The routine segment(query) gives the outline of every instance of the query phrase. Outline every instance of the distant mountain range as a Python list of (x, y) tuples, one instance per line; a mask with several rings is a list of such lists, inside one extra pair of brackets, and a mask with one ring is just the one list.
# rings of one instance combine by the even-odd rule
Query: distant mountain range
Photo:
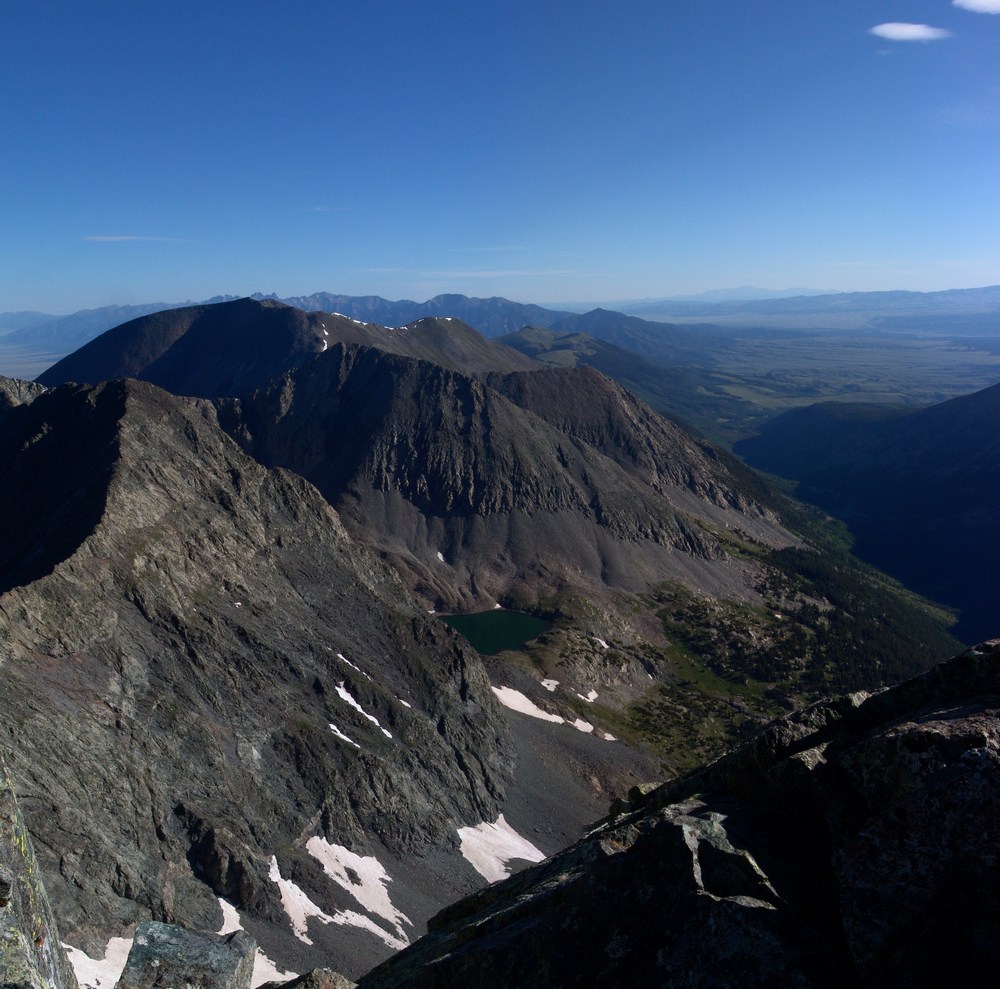
[(840, 293), (833, 290), (794, 288), (779, 290), (768, 289), (750, 286), (743, 286), (734, 288), (709, 290), (700, 293), (665, 297), (661, 299), (646, 299), (619, 306), (630, 313), (637, 306), (679, 302), (700, 303), (721, 303), (772, 300), (799, 297), (835, 295)]
[[(391, 301), (375, 296), (344, 296), (325, 292), (279, 300), (273, 295), (256, 294), (250, 297), (258, 301), (280, 301), (307, 312), (338, 313), (364, 322), (390, 326), (404, 325), (426, 317), (454, 317), (472, 326), (485, 336), (501, 335), (529, 325), (545, 326), (572, 314), (514, 302), (500, 298), (479, 299), (458, 295), (441, 295), (422, 303), (407, 300)], [(31, 348), (48, 353), (68, 354), (107, 330), (138, 317), (167, 309), (191, 308), (194, 304), (190, 301), (181, 303), (157, 303), (127, 306), (111, 306), (81, 311), (64, 316), (50, 316), (40, 313), (0, 313), (0, 348)], [(234, 296), (218, 296), (199, 304), (207, 305), (236, 300)]]
[[(974, 327), (969, 332), (998, 331), (994, 316), (1000, 312), (1000, 286), (923, 293), (903, 291), (822, 294), (812, 290), (801, 290), (801, 294), (769, 293), (765, 290), (722, 290), (689, 297), (644, 301), (621, 305), (625, 315), (660, 320), (672, 314), (678, 318), (724, 319), (727, 324), (739, 316), (752, 325), (755, 318), (771, 316), (812, 320), (824, 316), (852, 316), (872, 319), (872, 328), (895, 328), (894, 320), (919, 318), (940, 332), (952, 332), (946, 320), (956, 319), (956, 326)], [(547, 328), (578, 313), (513, 302), (499, 297), (485, 299), (453, 294), (440, 295), (421, 303), (408, 300), (391, 301), (377, 296), (353, 296), (322, 292), (279, 299), (274, 295), (253, 294), (252, 299), (281, 301), (303, 310), (336, 313), (385, 326), (404, 325), (429, 316), (458, 318), (488, 337), (515, 332), (527, 326)], [(0, 348), (32, 348), (64, 356), (106, 330), (136, 317), (165, 309), (191, 307), (191, 301), (180, 303), (157, 303), (127, 306), (108, 306), (58, 317), (34, 312), (0, 312)], [(235, 300), (234, 296), (216, 296), (202, 304)]]

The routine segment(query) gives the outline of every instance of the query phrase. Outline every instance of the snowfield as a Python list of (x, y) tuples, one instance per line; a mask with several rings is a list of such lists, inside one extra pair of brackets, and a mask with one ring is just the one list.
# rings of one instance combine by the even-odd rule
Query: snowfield
[(478, 873), (492, 883), (510, 875), (507, 863), (516, 859), (532, 862), (539, 862), (545, 859), (545, 854), (514, 830), (501, 813), (495, 823), (484, 822), (474, 827), (458, 828), (462, 854)]

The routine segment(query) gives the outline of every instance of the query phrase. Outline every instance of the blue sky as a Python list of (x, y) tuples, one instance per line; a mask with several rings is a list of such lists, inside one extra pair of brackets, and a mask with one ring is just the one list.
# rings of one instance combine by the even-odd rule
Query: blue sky
[(195, 300), (218, 294), (337, 292), (423, 299), (444, 291), (546, 303), (666, 296), (731, 286), (930, 290), (1000, 283), (1000, 0), (662, 0), (489, 2), (191, 2), (0, 0), (0, 310), (66, 311), (114, 303)]

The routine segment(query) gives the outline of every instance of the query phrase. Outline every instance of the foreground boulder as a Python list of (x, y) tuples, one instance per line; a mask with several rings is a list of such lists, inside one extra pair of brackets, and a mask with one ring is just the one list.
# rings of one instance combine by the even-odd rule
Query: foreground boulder
[(188, 989), (248, 989), (253, 971), (256, 941), (242, 930), (224, 936), (189, 931), (177, 926), (158, 922), (146, 922), (138, 926), (126, 966), (118, 983), (118, 989), (152, 989), (156, 987), (184, 987)]
[(972, 985), (996, 973), (1000, 958), (1000, 655), (1000, 641), (993, 641), (904, 684), (871, 696), (857, 694), (807, 709), (770, 727), (759, 737), (703, 771), (635, 797), (573, 848), (443, 911), (430, 922), (428, 935), (363, 978), (361, 989), (474, 985), (481, 987), (607, 985), (695, 987), (808, 987)]

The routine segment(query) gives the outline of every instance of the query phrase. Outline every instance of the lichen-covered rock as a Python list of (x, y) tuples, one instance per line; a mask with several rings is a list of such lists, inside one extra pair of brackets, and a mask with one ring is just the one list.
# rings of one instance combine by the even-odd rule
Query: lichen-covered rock
[(248, 989), (253, 971), (256, 941), (243, 930), (223, 936), (192, 931), (173, 925), (156, 922), (146, 922), (138, 926), (125, 968), (118, 983), (118, 989), (230, 989)]
[(30, 838), (21, 815), (5, 766), (0, 759), (0, 986), (9, 989), (76, 989), (76, 980), (61, 947), (56, 925), (44, 889)]

